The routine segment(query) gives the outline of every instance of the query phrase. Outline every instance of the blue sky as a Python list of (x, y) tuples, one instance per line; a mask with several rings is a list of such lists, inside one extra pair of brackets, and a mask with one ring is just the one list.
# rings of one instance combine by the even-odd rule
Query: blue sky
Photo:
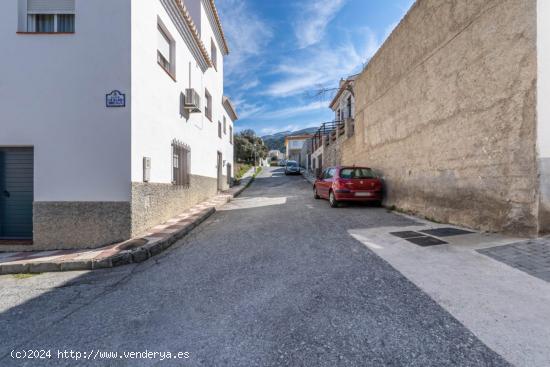
[(240, 118), (236, 124), (236, 131), (251, 128), (261, 135), (319, 125), (322, 122), (332, 120), (333, 115), (329, 109), (327, 98), (315, 98), (311, 96), (320, 86), (327, 88), (337, 87), (339, 79), (360, 71), (365, 63), (377, 50), (412, 5), (412, 0), (217, 0), (217, 5), (231, 53), (225, 58), (225, 93), (234, 101)]

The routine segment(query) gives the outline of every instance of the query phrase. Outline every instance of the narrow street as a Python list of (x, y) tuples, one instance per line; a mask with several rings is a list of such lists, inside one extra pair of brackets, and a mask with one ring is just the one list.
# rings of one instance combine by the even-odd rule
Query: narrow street
[[(70, 366), (74, 365), (131, 366), (222, 366), (488, 366), (507, 366), (507, 362), (491, 350), (426, 294), (371, 250), (349, 234), (349, 230), (374, 228), (384, 226), (411, 226), (414, 221), (381, 208), (355, 205), (332, 210), (326, 201), (313, 199), (310, 185), (300, 176), (284, 176), (282, 168), (267, 168), (240, 197), (225, 206), (168, 251), (143, 263), (90, 272), (48, 273), (20, 280), (10, 276), (0, 276), (0, 327), (3, 341), (0, 352), (0, 366)], [(186, 360), (132, 359), (81, 361), (53, 358), (46, 360), (15, 360), (10, 357), (11, 349), (41, 349), (82, 351), (155, 351), (190, 352)]]

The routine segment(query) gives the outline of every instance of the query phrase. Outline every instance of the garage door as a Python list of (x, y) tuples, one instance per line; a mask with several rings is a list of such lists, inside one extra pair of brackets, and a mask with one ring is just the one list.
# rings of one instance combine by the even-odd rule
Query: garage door
[(28, 239), (32, 238), (33, 172), (33, 148), (0, 148), (0, 238), (5, 239)]

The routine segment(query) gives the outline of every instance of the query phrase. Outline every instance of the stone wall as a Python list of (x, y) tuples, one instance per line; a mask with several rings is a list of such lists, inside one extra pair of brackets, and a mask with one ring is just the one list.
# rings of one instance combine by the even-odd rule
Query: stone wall
[[(132, 216), (132, 237), (140, 234), (152, 227), (169, 219), (174, 216), (183, 212), (190, 207), (211, 197), (217, 194), (217, 178), (206, 177), (195, 175), (191, 175), (190, 183), (189, 187), (177, 186), (172, 184), (156, 183), (148, 183), (132, 182), (132, 204), (131, 208)], [(224, 189), (228, 186), (226, 176), (223, 176)]]
[(462, 1), (418, 0), (356, 81), (356, 124), (354, 137), (343, 147), (342, 160), (344, 164), (368, 165), (383, 172), (387, 187), (386, 203), (436, 220), (487, 230), (535, 235), (538, 229), (538, 186), (535, 144), (536, 134), (536, 2), (523, 0), (474, 0)]
[[(131, 222), (129, 202), (34, 202), (33, 207), (33, 245), (25, 248), (13, 248), (12, 250), (64, 249), (81, 248), (93, 248), (108, 244), (119, 242), (130, 237)], [(10, 250), (3, 246), (2, 250)]]

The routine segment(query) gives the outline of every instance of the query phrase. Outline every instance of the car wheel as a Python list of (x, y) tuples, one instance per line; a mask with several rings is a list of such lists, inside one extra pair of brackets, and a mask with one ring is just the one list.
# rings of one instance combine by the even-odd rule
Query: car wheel
[(374, 202), (374, 206), (378, 207), (382, 207), (382, 200), (378, 200)]
[(314, 198), (316, 199), (320, 199), (320, 197), (317, 191), (317, 189), (314, 185), (313, 189), (314, 193)]
[(336, 200), (335, 195), (333, 191), (330, 191), (329, 196), (329, 203), (332, 208), (337, 208), (339, 206), (339, 202)]

